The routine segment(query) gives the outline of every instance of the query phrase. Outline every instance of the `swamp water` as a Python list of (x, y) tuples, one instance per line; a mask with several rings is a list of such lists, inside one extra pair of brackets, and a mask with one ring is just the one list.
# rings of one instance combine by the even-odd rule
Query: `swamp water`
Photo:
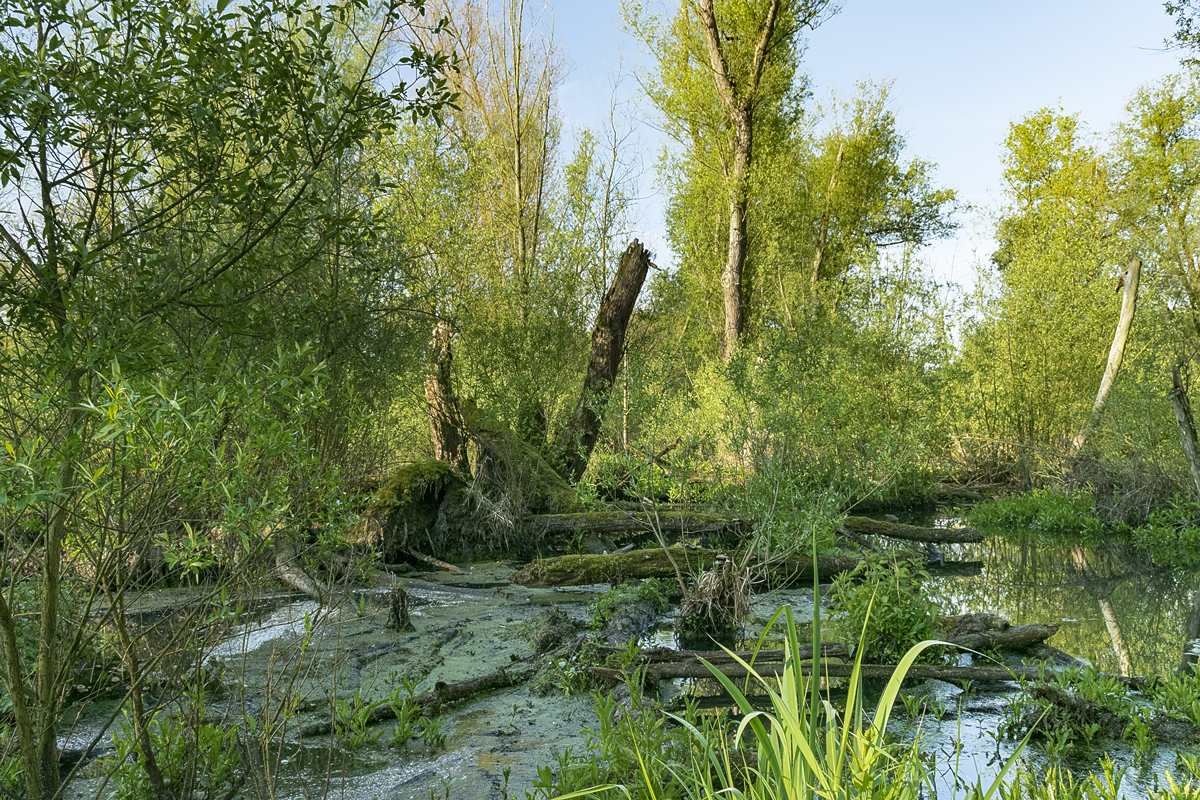
[[(488, 798), (523, 797), (542, 767), (551, 766), (564, 747), (580, 754), (596, 718), (588, 695), (532, 695), (526, 685), (497, 690), (445, 707), (439, 726), (445, 742), (429, 745), (414, 737), (403, 747), (387, 747), (392, 722), (375, 726), (381, 738), (350, 750), (329, 736), (298, 737), (301, 725), (329, 717), (329, 696), (384, 700), (404, 679), (415, 682), (414, 693), (488, 673), (533, 656), (523, 629), (553, 606), (580, 622), (604, 585), (563, 589), (530, 589), (508, 583), (510, 564), (473, 564), (464, 576), (439, 573), (405, 579), (414, 630), (402, 633), (387, 629), (387, 588), (361, 595), (359, 603), (325, 611), (305, 598), (275, 598), (255, 609), (206, 656), (210, 666), (223, 666), (223, 690), (210, 696), (210, 718), (235, 720), (278, 703), (285, 686), (299, 701), (300, 716), (283, 730), (269, 770), (277, 775), (276, 798)], [(1156, 572), (1119, 553), (1041, 547), (1027, 540), (993, 538), (980, 545), (945, 545), (946, 569), (936, 569), (929, 589), (943, 600), (947, 614), (980, 611), (1000, 614), (1016, 624), (1061, 622), (1062, 628), (1049, 643), (1108, 672), (1163, 676), (1177, 668), (1186, 650), (1184, 632), (1200, 575)], [(971, 688), (931, 681), (906, 687), (905, 694), (928, 697), (940, 714), (912, 718), (898, 702), (890, 728), (901, 741), (918, 736), (936, 774), (937, 797), (956, 797), (955, 787), (994, 775), (1016, 744), (995, 735), (1007, 706), (1017, 695), (1015, 684), (993, 684)], [(1062, 764), (1078, 771), (1095, 770), (1105, 753), (1130, 769), (1123, 784), (1127, 798), (1141, 797), (1162, 771), (1175, 771), (1176, 748), (1162, 745), (1153, 758), (1136, 761), (1131, 744), (1107, 740), (1096, 747), (1067, 754)], [(746, 635), (755, 636), (780, 604), (791, 603), (800, 621), (811, 619), (812, 590), (803, 588), (765, 592), (755, 597)], [(77, 746), (93, 735), (113, 711), (111, 706), (92, 708), (65, 744)], [(665, 697), (711, 693), (705, 682), (680, 680), (663, 689)], [(101, 780), (93, 777), (72, 784), (75, 798), (93, 798)], [(1046, 767), (1046, 753), (1034, 743), (1021, 758), (1033, 770)], [(676, 644), (667, 624), (647, 636), (643, 644)]]

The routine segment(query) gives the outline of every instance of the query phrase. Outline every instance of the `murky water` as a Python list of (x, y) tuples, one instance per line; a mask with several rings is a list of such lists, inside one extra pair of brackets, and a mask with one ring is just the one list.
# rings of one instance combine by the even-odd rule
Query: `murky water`
[[(212, 701), (213, 715), (236, 724), (245, 713), (261, 717), (282, 702), (281, 687), (300, 704), (300, 718), (282, 730), (273, 756), (279, 800), (336, 794), (346, 798), (523, 797), (541, 766), (553, 765), (556, 754), (569, 747), (579, 753), (596, 720), (588, 696), (532, 697), (525, 686), (492, 692), (447, 708), (442, 720), (445, 743), (431, 746), (413, 738), (405, 746), (387, 747), (391, 723), (380, 725), (381, 738), (350, 751), (328, 736), (300, 737), (299, 726), (330, 717), (328, 698), (356, 692), (369, 701), (383, 699), (405, 678), (415, 681), (414, 692), (483, 674), (532, 656), (521, 630), (551, 604), (582, 620), (588, 602), (605, 586), (535, 591), (507, 583), (507, 564), (476, 565), (467, 576), (434, 575), (406, 581), (415, 631), (386, 630), (386, 589), (363, 595), (358, 604), (323, 610), (307, 599), (274, 598), (249, 612), (202, 660), (225, 669), (226, 694)], [(1121, 552), (1040, 547), (1029, 540), (994, 538), (983, 544), (943, 546), (949, 565), (937, 572), (929, 588), (943, 600), (948, 613), (983, 611), (1000, 614), (1015, 623), (1058, 622), (1063, 626), (1050, 644), (1113, 673), (1165, 675), (1177, 668), (1185, 652), (1185, 629), (1200, 575), (1157, 571)], [(956, 797), (955, 783), (994, 775), (1015, 744), (995, 737), (995, 731), (1016, 687), (997, 683), (968, 692), (955, 685), (932, 681), (906, 689), (907, 694), (928, 696), (943, 715), (912, 719), (897, 705), (892, 731), (902, 739), (919, 735), (935, 766), (938, 798)], [(801, 587), (756, 595), (746, 634), (755, 637), (778, 607), (790, 603), (802, 624), (811, 620), (813, 590)], [(1160, 747), (1158, 756), (1131, 769), (1125, 785), (1128, 798), (1141, 797), (1155, 774), (1174, 767), (1175, 751)], [(1104, 751), (1075, 752), (1065, 765), (1093, 770)], [(1131, 748), (1120, 742), (1107, 742), (1107, 751), (1122, 765), (1134, 763)], [(668, 624), (649, 634), (645, 643), (676, 645)], [(1036, 769), (1045, 765), (1045, 755), (1033, 745), (1022, 759)], [(666, 695), (707, 690), (690, 681), (676, 681)], [(71, 742), (94, 735), (96, 722), (84, 718)], [(91, 797), (97, 781), (76, 782), (73, 797)]]

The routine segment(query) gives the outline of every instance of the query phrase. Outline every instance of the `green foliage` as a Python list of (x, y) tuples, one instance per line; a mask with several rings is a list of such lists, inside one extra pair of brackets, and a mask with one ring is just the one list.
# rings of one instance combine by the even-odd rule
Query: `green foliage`
[(373, 711), (385, 705), (386, 701), (372, 702), (366, 700), (361, 690), (355, 690), (349, 698), (336, 700), (334, 706), (333, 731), (345, 747), (354, 750), (366, 744), (375, 742), (384, 734), (382, 729), (371, 731)]
[(1148, 555), (1154, 563), (1192, 569), (1200, 565), (1200, 503), (1177, 497), (1168, 505), (1152, 509), (1148, 515), (1145, 523), (1140, 525), (1117, 524), (1114, 528), (1115, 532), (1130, 543), (1139, 551)]
[(602, 629), (609, 619), (618, 614), (626, 607), (632, 604), (646, 604), (659, 613), (665, 613), (670, 605), (666, 585), (657, 578), (648, 578), (636, 584), (626, 583), (614, 586), (597, 597), (589, 607), (589, 614), (592, 618), (594, 629)]
[[(838, 576), (833, 583), (832, 598), (842, 616), (836, 622), (837, 629), (846, 641), (859, 643), (871, 663), (895, 664), (919, 642), (937, 639), (938, 603), (929, 594), (924, 584), (928, 577), (923, 571), (904, 561), (886, 558), (866, 558), (850, 572)], [(925, 663), (942, 663), (946, 649), (938, 647), (923, 647), (918, 657)]]
[(453, 473), (451, 466), (446, 462), (430, 459), (411, 463), (396, 471), (375, 494), (372, 500), (374, 507), (386, 515), (396, 508), (407, 506), (424, 499), (428, 493), (436, 495), (444, 489)]
[[(195, 724), (173, 719), (164, 712), (157, 712), (146, 725), (156, 762), (166, 785), (181, 788), (181, 795), (213, 800), (230, 796), (240, 784), (241, 759), (237, 729), (204, 722)], [(115, 769), (112, 778), (116, 800), (156, 800), (156, 795), (142, 763), (141, 748), (135, 738), (133, 722), (127, 715), (113, 735)]]
[(1104, 525), (1095, 515), (1091, 498), (1082, 492), (1069, 495), (1050, 489), (1034, 489), (1028, 492), (977, 505), (969, 511), (971, 525), (1025, 531), (1031, 531), (1076, 543), (1093, 540), (1104, 531)]

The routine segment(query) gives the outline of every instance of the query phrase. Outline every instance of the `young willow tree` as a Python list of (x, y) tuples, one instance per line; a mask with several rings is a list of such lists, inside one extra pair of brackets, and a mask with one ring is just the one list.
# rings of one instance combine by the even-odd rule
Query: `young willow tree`
[[(394, 0), (378, 10), (361, 1), (321, 6), (302, 0), (253, 0), (243, 3), (77, 3), (70, 0), (16, 0), (4, 4), (5, 24), (0, 44), (0, 298), (3, 340), (4, 457), (0, 472), (5, 554), (0, 602), (0, 678), (12, 704), (26, 796), (46, 800), (59, 793), (57, 725), (93, 601), (129, 580), (126, 556), (146, 552), (148, 542), (196, 522), (195, 552), (172, 554), (187, 562), (218, 549), (203, 533), (215, 523), (247, 553), (259, 549), (262, 535), (287, 519), (297, 481), (288, 468), (310, 458), (304, 443), (305, 405), (318, 396), (313, 371), (288, 362), (286, 341), (273, 353), (277, 371), (227, 345), (266, 318), (286, 287), (327, 254), (349, 219), (321, 196), (332, 165), (389, 126), (400, 110), (429, 114), (447, 102), (442, 57), (415, 51), (403, 58), (411, 81), (382, 92), (380, 78), (393, 65), (388, 45), (404, 33), (406, 2)], [(370, 17), (356, 70), (343, 72), (336, 43), (347, 27)], [(85, 607), (63, 617), (64, 567), (83, 567)], [(146, 771), (161, 798), (166, 790), (147, 750)], [(140, 741), (151, 710), (137, 707), (134, 723)], [(36, 639), (24, 634), (27, 618), (37, 619)], [(109, 609), (120, 617), (120, 590)]]

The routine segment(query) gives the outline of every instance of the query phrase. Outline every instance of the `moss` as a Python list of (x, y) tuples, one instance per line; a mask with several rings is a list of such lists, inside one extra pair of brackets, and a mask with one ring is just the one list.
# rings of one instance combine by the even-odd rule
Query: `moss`
[(666, 587), (663, 582), (655, 578), (648, 578), (635, 585), (628, 583), (618, 585), (599, 595), (588, 610), (593, 619), (593, 627), (598, 630), (604, 628), (608, 621), (623, 612), (629, 605), (646, 604), (657, 613), (665, 613), (669, 607), (669, 600)]
[(451, 491), (461, 486), (462, 482), (445, 461), (426, 460), (412, 463), (398, 470), (376, 493), (372, 502), (371, 517), (382, 520), (384, 561), (391, 563), (399, 560), (404, 549), (432, 550), (432, 555), (439, 555), (440, 548), (430, 536), (438, 517), (443, 498)]
[(429, 493), (440, 495), (442, 491), (454, 477), (453, 470), (447, 462), (430, 459), (411, 463), (401, 468), (376, 491), (372, 503), (372, 508), (385, 516), (390, 514), (395, 508), (423, 501)]
[(486, 488), (506, 494), (521, 516), (528, 513), (563, 513), (578, 509), (581, 503), (575, 490), (549, 463), (538, 450), (501, 422), (490, 416), (468, 401), (463, 405), (464, 420), (473, 437), (483, 448), (485, 457), (490, 461), (490, 469), (480, 470), (492, 485)]

